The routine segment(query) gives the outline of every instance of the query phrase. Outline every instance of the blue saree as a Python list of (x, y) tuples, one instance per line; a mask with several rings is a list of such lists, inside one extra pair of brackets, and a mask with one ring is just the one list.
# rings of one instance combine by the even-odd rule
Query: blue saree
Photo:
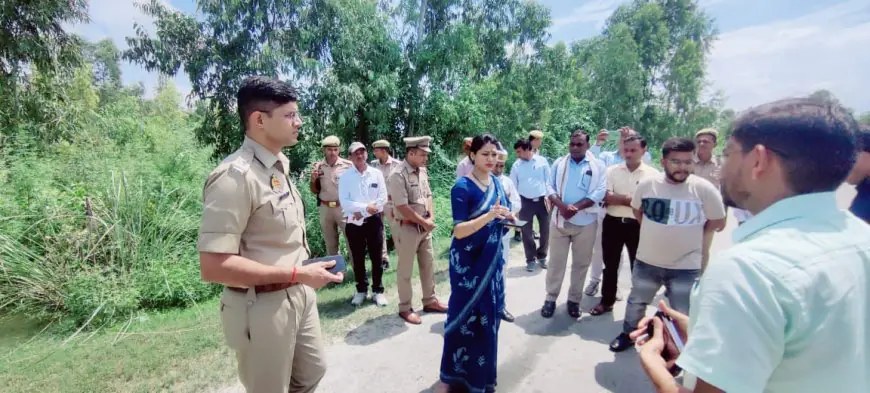
[[(503, 244), (502, 239), (508, 230), (503, 224), (494, 220), (470, 236), (463, 239), (453, 238), (450, 249), (449, 270), (451, 289), (445, 326), (444, 341), (440, 372), (440, 381), (453, 387), (463, 387), (471, 393), (487, 393), (495, 391), (496, 380), (498, 332), (501, 320), (499, 313), (504, 303), (504, 286), (503, 267), (505, 263), (502, 251)], [(455, 225), (478, 217), (487, 213), (499, 199), (502, 206), (510, 208), (510, 204), (498, 179), (492, 175), (488, 189), (484, 192), (468, 177), (458, 179), (451, 191), (452, 214)]]

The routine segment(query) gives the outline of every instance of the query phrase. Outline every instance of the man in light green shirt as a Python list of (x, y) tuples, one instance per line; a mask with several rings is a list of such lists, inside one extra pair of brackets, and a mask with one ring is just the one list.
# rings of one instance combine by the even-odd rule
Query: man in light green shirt
[(642, 365), (659, 392), (800, 393), (865, 393), (870, 391), (870, 294), (867, 283), (870, 272), (870, 226), (836, 206), (835, 193), (854, 163), (856, 122), (843, 108), (808, 99), (793, 99), (774, 102), (750, 110), (736, 121), (725, 151), (727, 159), (722, 171), (722, 194), (727, 205), (746, 209), (756, 215), (733, 232), (735, 246), (715, 256), (692, 293), (689, 318), (661, 304), (661, 308), (675, 320), (686, 344), (675, 363), (686, 372), (685, 385), (680, 387), (668, 371), (674, 359), (665, 360), (662, 322), (645, 318), (631, 337), (640, 337), (652, 320), (655, 334), (640, 347)]

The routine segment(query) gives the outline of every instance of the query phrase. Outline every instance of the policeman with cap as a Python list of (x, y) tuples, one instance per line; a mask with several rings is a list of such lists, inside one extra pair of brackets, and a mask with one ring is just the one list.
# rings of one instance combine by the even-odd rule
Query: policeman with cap
[[(310, 189), (317, 197), (321, 229), (325, 243), (327, 255), (337, 255), (339, 247), (339, 232), (343, 232), (345, 224), (338, 196), (338, 179), (343, 172), (352, 166), (351, 161), (339, 157), (340, 139), (335, 136), (328, 136), (322, 140), (321, 146), (325, 159), (314, 163), (310, 184)], [(348, 249), (350, 257), (352, 253)]]
[(404, 138), (407, 153), (404, 161), (387, 179), (388, 194), (394, 206), (393, 211), (395, 224), (393, 232), (398, 256), (397, 279), (399, 298), (399, 316), (409, 323), (418, 324), (422, 323), (419, 314), (412, 309), (412, 289), (411, 282), (414, 258), (418, 260), (422, 290), (423, 312), (447, 313), (447, 307), (435, 295), (434, 254), (432, 240), (432, 232), (435, 226), (432, 195), (426, 166), (430, 149), (431, 137), (425, 136)]
[(540, 155), (540, 150), (543, 140), (544, 135), (542, 131), (537, 129), (534, 129), (529, 132), (529, 140), (532, 145), (532, 153)]
[[(374, 154), (376, 158), (369, 163), (369, 165), (381, 171), (385, 180), (387, 179), (394, 169), (400, 166), (402, 162), (391, 155), (391, 144), (386, 140), (376, 140), (372, 145)], [(384, 220), (385, 227), (393, 228), (392, 206), (392, 202), (388, 200), (387, 204), (384, 208)], [(384, 235), (382, 258), (384, 269), (389, 269), (389, 264), (387, 242), (387, 237)]]

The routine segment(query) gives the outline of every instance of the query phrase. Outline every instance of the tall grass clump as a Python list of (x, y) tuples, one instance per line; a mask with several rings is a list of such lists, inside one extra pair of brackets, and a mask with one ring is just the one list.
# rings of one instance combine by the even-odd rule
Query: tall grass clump
[(177, 92), (167, 85), (151, 101), (133, 96), (123, 96), (108, 105), (77, 113), (77, 127), (67, 127), (61, 137), (33, 144), (45, 123), (23, 124), (5, 138), (0, 160), (0, 311), (26, 314), (38, 318), (62, 318), (69, 326), (94, 325), (129, 319), (138, 310), (181, 306), (197, 302), (216, 294), (219, 289), (200, 280), (196, 245), (201, 209), (201, 193), (204, 179), (215, 164), (210, 158), (211, 150), (196, 145), (193, 132), (196, 122), (179, 109)]

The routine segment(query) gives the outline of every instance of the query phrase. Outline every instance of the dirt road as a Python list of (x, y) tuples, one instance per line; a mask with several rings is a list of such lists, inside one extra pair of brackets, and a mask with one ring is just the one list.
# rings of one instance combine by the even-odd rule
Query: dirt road
[[(556, 315), (550, 319), (543, 319), (538, 313), (544, 297), (544, 272), (527, 273), (524, 269), (521, 245), (514, 243), (507, 273), (507, 305), (517, 318), (515, 323), (503, 323), (500, 332), (498, 392), (551, 393), (576, 393), (615, 392), (635, 393), (652, 391), (640, 367), (634, 349), (617, 354), (609, 351), (607, 345), (620, 331), (626, 302), (618, 302), (613, 312), (596, 318), (585, 312), (578, 322), (568, 316), (565, 307), (566, 282), (559, 300)], [(318, 392), (335, 393), (429, 393), (437, 379), (441, 353), (444, 315), (423, 315), (423, 325), (409, 326), (392, 314), (369, 322), (349, 333), (343, 341), (327, 349), (329, 368)], [(737, 221), (729, 217), (727, 229), (715, 236), (714, 253), (731, 245), (731, 233)], [(854, 188), (845, 185), (838, 191), (838, 202), (845, 208), (854, 196)], [(620, 288), (626, 296), (630, 279), (628, 269), (621, 269)], [(598, 303), (598, 297), (583, 299), (582, 306), (586, 311)], [(222, 391), (226, 393), (240, 393), (244, 390), (238, 385)]]

